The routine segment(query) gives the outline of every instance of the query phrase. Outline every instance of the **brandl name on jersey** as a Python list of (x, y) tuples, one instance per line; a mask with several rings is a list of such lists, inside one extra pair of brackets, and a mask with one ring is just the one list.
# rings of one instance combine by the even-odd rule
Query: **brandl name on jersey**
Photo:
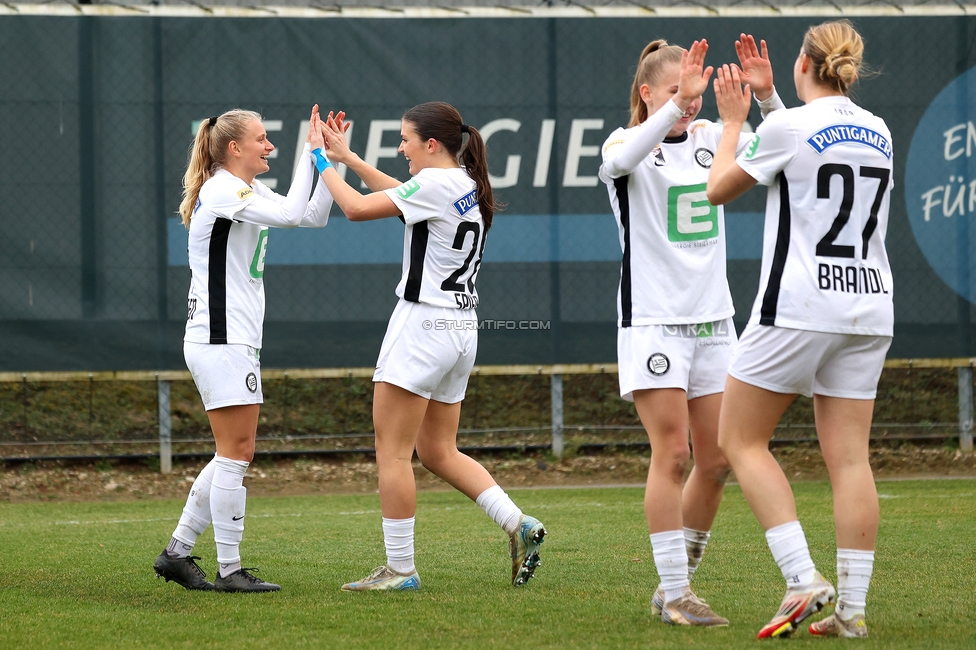
[(851, 143), (868, 146), (877, 150), (890, 160), (892, 153), (891, 143), (882, 135), (866, 127), (854, 125), (833, 125), (818, 131), (806, 141), (818, 154), (822, 154), (828, 148), (836, 144)]
[(821, 290), (860, 294), (889, 294), (888, 290), (883, 283), (882, 274), (876, 269), (868, 267), (842, 266), (836, 264), (818, 263), (818, 285)]
[(453, 204), (459, 215), (462, 216), (478, 205), (477, 194), (477, 188), (457, 200)]

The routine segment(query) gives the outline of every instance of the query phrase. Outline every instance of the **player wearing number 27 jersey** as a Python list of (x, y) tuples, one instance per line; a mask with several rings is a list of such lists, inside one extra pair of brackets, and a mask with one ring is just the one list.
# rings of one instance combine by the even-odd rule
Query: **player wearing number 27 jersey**
[(737, 158), (737, 164), (760, 184), (768, 185), (761, 282), (749, 323), (823, 332), (891, 336), (893, 327), (892, 276), (884, 244), (893, 179), (891, 135), (884, 121), (842, 95), (819, 98), (799, 107), (774, 112), (761, 124), (748, 147)]

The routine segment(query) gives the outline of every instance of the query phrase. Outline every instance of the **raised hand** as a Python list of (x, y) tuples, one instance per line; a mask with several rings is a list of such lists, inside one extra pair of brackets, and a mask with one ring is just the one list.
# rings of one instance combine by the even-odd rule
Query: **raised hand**
[(679, 108), (685, 109), (707, 89), (709, 80), (713, 72), (714, 68), (710, 66), (704, 68), (704, 61), (708, 48), (707, 40), (703, 39), (692, 43), (691, 49), (682, 51), (681, 66), (678, 89), (674, 99)]
[(336, 114), (331, 111), (326, 120), (320, 120), (320, 129), (326, 145), (329, 159), (334, 162), (348, 164), (349, 160), (356, 155), (350, 150), (344, 134), (352, 124), (345, 122), (345, 113), (341, 111)]
[(309, 129), (306, 142), (310, 145), (311, 150), (318, 148), (325, 149), (325, 141), (321, 131), (321, 119), (319, 113), (319, 108), (317, 104), (313, 106), (309, 122)]
[(767, 100), (773, 93), (773, 74), (768, 54), (766, 42), (761, 39), (758, 49), (754, 37), (743, 33), (735, 43), (736, 52), (740, 62), (739, 77), (743, 83), (748, 84), (759, 100)]
[(749, 85), (742, 86), (741, 72), (737, 66), (727, 64), (719, 67), (714, 83), (714, 87), (719, 115), (724, 124), (742, 124), (747, 120), (752, 100), (751, 90)]

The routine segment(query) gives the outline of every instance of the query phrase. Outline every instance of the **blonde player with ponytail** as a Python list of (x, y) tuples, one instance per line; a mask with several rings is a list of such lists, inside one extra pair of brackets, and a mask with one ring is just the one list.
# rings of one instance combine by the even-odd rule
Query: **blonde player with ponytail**
[[(628, 127), (615, 130), (604, 144), (600, 177), (607, 186), (620, 237), (622, 260), (618, 299), (618, 363), (621, 396), (634, 402), (652, 449), (644, 502), (653, 555), (660, 581), (651, 601), (651, 613), (670, 625), (721, 626), (729, 624), (691, 591), (690, 580), (702, 557), (722, 496), (729, 465), (718, 448), (717, 426), (725, 378), (736, 336), (731, 317), (735, 313), (726, 277), (725, 227), (723, 210), (708, 204), (704, 188), (722, 130), (720, 125), (696, 118), (713, 69), (703, 65), (708, 46), (705, 40), (693, 42), (689, 50), (656, 39), (642, 50), (631, 92), (631, 119)], [(744, 35), (736, 43), (742, 75), (751, 81), (763, 114), (783, 105), (774, 91), (765, 42), (759, 49), (752, 38)], [(682, 487), (690, 455), (689, 433), (693, 444), (695, 466)], [(745, 135), (737, 146), (748, 143)]]
[[(216, 456), (198, 475), (170, 543), (153, 563), (157, 575), (191, 589), (243, 592), (280, 590), (280, 586), (261, 580), (241, 566), (239, 547), (244, 528), (246, 490), (241, 483), (254, 454), (256, 433), (262, 395), (259, 363), (265, 306), (263, 278), (269, 227), (325, 227), (333, 200), (323, 182), (319, 182), (310, 201), (309, 196), (315, 176), (311, 150), (323, 146), (317, 106), (313, 110), (305, 149), (287, 196), (278, 195), (254, 177), (269, 170), (267, 158), (274, 149), (258, 113), (236, 109), (201, 122), (190, 152), (180, 213), (189, 232), (188, 247), (191, 278), (183, 353), (208, 415), (216, 444)], [(191, 554), (197, 538), (213, 522), (219, 569), (214, 583), (209, 582)]]
[[(476, 128), (464, 124), (456, 108), (443, 102), (431, 102), (413, 107), (402, 116), (400, 152), (406, 157), (412, 179), (404, 183), (370, 166), (349, 150), (339, 125), (331, 119), (323, 123), (329, 150), (327, 158), (319, 151), (319, 169), (340, 208), (351, 222), (399, 216), (405, 223), (403, 273), (395, 292), (400, 299), (391, 318), (376, 365), (373, 410), (383, 532), (388, 562), (361, 580), (343, 585), (342, 590), (418, 590), (422, 584), (414, 562), (414, 518), (416, 510), (416, 489), (411, 461), (414, 450), (425, 467), (474, 501), (509, 535), (513, 587), (525, 584), (539, 565), (539, 547), (547, 533), (541, 522), (522, 512), (477, 461), (459, 452), (456, 442), (461, 405), (477, 351), (479, 299), (475, 284), (496, 204), (489, 181), (485, 144)], [(374, 193), (364, 196), (347, 184), (332, 167), (332, 162), (347, 164)]]
[[(758, 632), (759, 638), (790, 636), (804, 619), (838, 598), (833, 615), (809, 625), (811, 635), (866, 638), (865, 608), (879, 523), (879, 502), (869, 460), (869, 440), (877, 386), (893, 333), (892, 275), (885, 246), (893, 173), (891, 134), (884, 120), (850, 101), (850, 85), (862, 74), (863, 41), (850, 22), (843, 20), (820, 24), (808, 29), (794, 67), (794, 84), (803, 106), (779, 111), (759, 127), (744, 153), (735, 154), (749, 103), (748, 87), (735, 69), (721, 69), (714, 86), (724, 129), (708, 182), (708, 198), (718, 205), (733, 200), (758, 183), (768, 186), (760, 286), (752, 313), (729, 371), (719, 430), (719, 443), (734, 469), (744, 495), (766, 533), (767, 542), (788, 586), (777, 615)], [(778, 421), (799, 393), (813, 398), (816, 429), (833, 490), (837, 551), (838, 590), (815, 570), (789, 482), (767, 447)]]

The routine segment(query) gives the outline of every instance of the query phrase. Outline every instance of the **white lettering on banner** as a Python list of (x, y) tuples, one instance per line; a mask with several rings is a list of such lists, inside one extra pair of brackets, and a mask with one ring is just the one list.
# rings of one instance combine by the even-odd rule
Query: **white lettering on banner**
[[(383, 133), (390, 131), (394, 131), (399, 134), (401, 126), (401, 120), (372, 120), (370, 124), (364, 160), (370, 166), (377, 167), (380, 158), (394, 158), (398, 157), (399, 138), (397, 139), (398, 143), (396, 147), (382, 147)], [(361, 182), (361, 188), (367, 188), (366, 182)]]
[[(946, 161), (950, 161), (960, 157), (964, 153), (967, 158), (971, 157), (976, 146), (976, 126), (971, 122), (961, 123), (954, 126), (943, 133), (945, 138), (944, 149), (944, 157)], [(958, 149), (953, 149), (953, 146), (963, 140), (963, 136), (957, 133), (965, 129), (966, 132), (965, 137), (965, 148), (960, 145)]]
[(598, 176), (579, 176), (579, 160), (584, 157), (600, 156), (600, 145), (582, 146), (583, 138), (587, 130), (603, 130), (604, 120), (600, 119), (574, 119), (572, 122), (563, 181), (563, 187), (590, 187), (597, 186), (599, 181)]
[(554, 137), (556, 120), (552, 119), (546, 119), (542, 121), (534, 175), (533, 180), (533, 187), (545, 187), (547, 184), (552, 148)]
[[(600, 158), (600, 144), (584, 145), (584, 139), (598, 137), (588, 131), (602, 131), (606, 122), (602, 119), (572, 119), (567, 144), (562, 187), (595, 187), (600, 183), (597, 175), (580, 175), (580, 163), (587, 158)], [(382, 158), (398, 159), (399, 137), (396, 146), (382, 146), (387, 132), (400, 132), (401, 120), (370, 120), (363, 160), (376, 168)], [(532, 188), (542, 188), (548, 185), (556, 132), (556, 119), (542, 119), (541, 123), (532, 179)], [(520, 148), (524, 153), (506, 156), (503, 173), (499, 176), (488, 175), (494, 188), (507, 188), (518, 186), (525, 149)], [(513, 118), (500, 118), (488, 122), (479, 131), (485, 141), (500, 132), (520, 133), (523, 122)], [(298, 123), (291, 177), (300, 163), (309, 125), (309, 120), (302, 120)], [(976, 149), (976, 128), (969, 126), (973, 130), (966, 148), (961, 147), (962, 136), (952, 135), (951, 141), (947, 139), (946, 151), (958, 144), (960, 149), (951, 151), (957, 156), (971, 148)], [(263, 122), (269, 134), (284, 131), (283, 120), (267, 120)], [(271, 189), (276, 190), (279, 178), (261, 176), (260, 180)], [(346, 141), (352, 145), (354, 121), (347, 120)], [(347, 175), (346, 165), (336, 164), (335, 168), (344, 180)], [(941, 195), (932, 200), (927, 192), (923, 198), (933, 206), (940, 204)], [(967, 125), (962, 125), (947, 132), (947, 137)], [(278, 158), (277, 147), (268, 158)], [(197, 126), (201, 121), (193, 121), (191, 126)], [(277, 137), (269, 136), (273, 143)], [(367, 188), (364, 182), (360, 187)]]
[[(521, 156), (515, 155), (509, 155), (506, 160), (505, 171), (501, 177), (489, 174), (489, 180), (493, 188), (505, 188), (517, 185), (520, 168)], [(491, 121), (482, 127), (479, 131), (486, 146), (490, 137), (499, 131), (518, 132), (522, 122), (512, 119), (504, 118)]]
[[(310, 122), (309, 120), (301, 120), (299, 127), (295, 151), (294, 163), (292, 170), (292, 178), (294, 178), (294, 174), (302, 157), (302, 155), (306, 141)], [(346, 120), (348, 127), (345, 133), (347, 143), (351, 143), (354, 126), (353, 120)], [(345, 181), (347, 167), (342, 164), (336, 164), (335, 169), (340, 176)]]
[(930, 221), (932, 209), (941, 205), (942, 215), (947, 218), (957, 215), (961, 217), (970, 214), (976, 213), (976, 180), (967, 183), (963, 177), (949, 176), (949, 184), (937, 186), (923, 193), (920, 197), (923, 203), (922, 207), (925, 221)]

